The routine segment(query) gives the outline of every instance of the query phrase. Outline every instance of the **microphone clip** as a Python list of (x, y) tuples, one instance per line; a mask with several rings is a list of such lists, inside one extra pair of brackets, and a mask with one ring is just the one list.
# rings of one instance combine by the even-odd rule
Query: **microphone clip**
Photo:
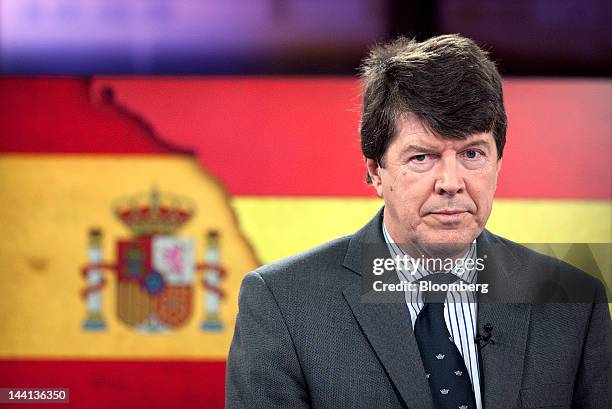
[(486, 345), (491, 344), (495, 344), (495, 341), (492, 336), (493, 327), (491, 323), (486, 323), (484, 326), (483, 331), (484, 329), (484, 334), (477, 333), (475, 337), (475, 342), (477, 342), (479, 349), (483, 349)]

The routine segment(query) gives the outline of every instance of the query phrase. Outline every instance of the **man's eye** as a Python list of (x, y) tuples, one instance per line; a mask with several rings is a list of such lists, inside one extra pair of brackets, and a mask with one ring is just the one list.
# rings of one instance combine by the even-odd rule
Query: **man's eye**
[(412, 161), (413, 160), (417, 162), (423, 162), (427, 159), (427, 155), (425, 154), (419, 154), (421, 155), (416, 155), (412, 157)]
[(480, 152), (473, 150), (466, 150), (464, 153), (465, 157), (469, 159), (476, 159), (480, 154)]

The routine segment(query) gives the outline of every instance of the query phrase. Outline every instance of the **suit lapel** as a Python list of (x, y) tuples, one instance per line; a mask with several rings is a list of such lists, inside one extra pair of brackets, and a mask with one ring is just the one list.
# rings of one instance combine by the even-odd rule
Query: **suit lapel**
[(343, 294), (363, 332), (370, 343), (383, 367), (407, 406), (411, 409), (434, 409), (433, 403), (416, 341), (412, 331), (406, 306), (399, 303), (362, 303), (360, 284), (356, 285), (346, 288)]
[(523, 280), (524, 275), (520, 274), (520, 263), (503, 242), (485, 230), (478, 239), (478, 254), (480, 258), (486, 254), (485, 269), (479, 273), (478, 283), (488, 283), (490, 293), (478, 295), (478, 327), (481, 331), (485, 324), (491, 324), (493, 328), (492, 335), (495, 343), (484, 346), (480, 351), (483, 403), (485, 408), (494, 408), (507, 409), (516, 407), (521, 384), (528, 334), (531, 305), (524, 302), (529, 296), (530, 286)]
[[(349, 245), (343, 265), (357, 274), (355, 282), (342, 291), (345, 298), (362, 330), (396, 389), (407, 406), (411, 409), (433, 409), (434, 407), (419, 350), (413, 332), (403, 292), (385, 293), (384, 300), (369, 300), (362, 286), (362, 280), (368, 280), (362, 274), (363, 266), (371, 266), (370, 260), (374, 257), (391, 257), (384, 243), (382, 233), (382, 209), (373, 220), (354, 236)], [(400, 283), (395, 272), (388, 272), (379, 277), (386, 283)]]

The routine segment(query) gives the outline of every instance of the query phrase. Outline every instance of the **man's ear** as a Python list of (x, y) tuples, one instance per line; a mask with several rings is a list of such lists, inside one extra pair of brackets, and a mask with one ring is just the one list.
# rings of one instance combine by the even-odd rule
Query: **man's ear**
[(502, 167), (502, 158), (500, 158), (499, 160), (498, 158), (497, 165), (497, 172), (496, 170), (497, 175), (495, 176), (498, 176), (500, 171)]
[(372, 159), (366, 158), (366, 165), (367, 171), (371, 179), (372, 185), (376, 189), (377, 195), (381, 198), (383, 198), (383, 192), (382, 179), (380, 173), (382, 168), (376, 160)]

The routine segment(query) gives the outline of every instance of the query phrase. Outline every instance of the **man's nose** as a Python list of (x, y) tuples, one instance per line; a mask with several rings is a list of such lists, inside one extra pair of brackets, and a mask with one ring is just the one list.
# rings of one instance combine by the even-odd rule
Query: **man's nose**
[(441, 161), (439, 171), (437, 175), (434, 189), (436, 193), (444, 195), (454, 195), (460, 193), (465, 189), (464, 178), (459, 164), (457, 158), (453, 156), (453, 157), (442, 158)]

